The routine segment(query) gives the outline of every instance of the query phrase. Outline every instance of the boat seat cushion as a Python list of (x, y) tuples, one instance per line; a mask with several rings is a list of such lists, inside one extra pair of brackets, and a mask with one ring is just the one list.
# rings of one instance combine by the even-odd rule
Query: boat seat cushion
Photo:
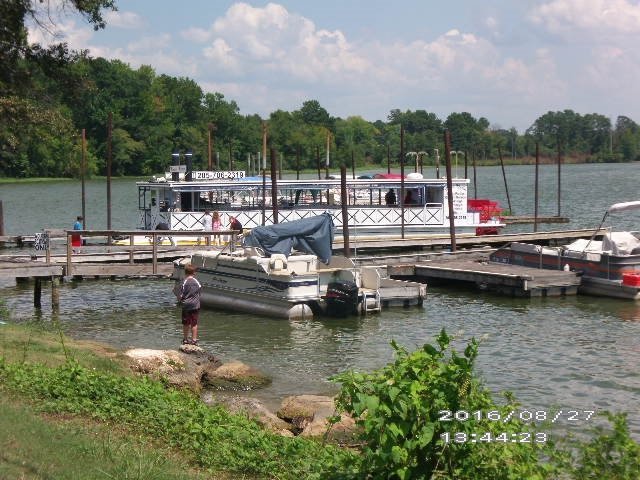
[(626, 232), (608, 232), (603, 239), (603, 250), (610, 250), (613, 255), (630, 255), (634, 249), (640, 247), (640, 240), (630, 232)]

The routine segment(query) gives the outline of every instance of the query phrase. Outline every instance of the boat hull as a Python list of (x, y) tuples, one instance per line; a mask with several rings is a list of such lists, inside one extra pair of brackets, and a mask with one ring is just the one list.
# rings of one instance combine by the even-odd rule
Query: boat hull
[(582, 272), (581, 282), (578, 288), (578, 293), (582, 294), (632, 300), (640, 300), (640, 286), (626, 285), (623, 281), (623, 277), (628, 274), (640, 274), (640, 255), (611, 255), (606, 253), (590, 254), (581, 254), (582, 258), (577, 258), (578, 252), (569, 252), (564, 256), (562, 250), (526, 244), (512, 245), (508, 247), (499, 249), (490, 255), (490, 260), (496, 262), (545, 269), (562, 270), (562, 269)]
[(588, 295), (608, 297), (631, 300), (640, 300), (640, 287), (626, 285), (618, 280), (609, 280), (592, 277), (583, 277), (580, 286), (577, 288), (579, 293)]
[(622, 280), (624, 274), (640, 273), (640, 255), (619, 256), (604, 254), (598, 254), (599, 259), (589, 259), (589, 253), (582, 258), (565, 255), (554, 249), (532, 245), (532, 249), (537, 247), (539, 252), (531, 251), (531, 252), (516, 250), (509, 248), (499, 249), (490, 256), (491, 261), (537, 268), (561, 270), (566, 269), (583, 272), (584, 276), (613, 280)]
[(201, 302), (204, 306), (245, 313), (292, 320), (300, 320), (313, 318), (314, 314), (311, 306), (305, 303), (293, 303), (281, 298), (255, 295), (248, 296), (246, 292), (208, 286), (203, 288), (201, 296)]

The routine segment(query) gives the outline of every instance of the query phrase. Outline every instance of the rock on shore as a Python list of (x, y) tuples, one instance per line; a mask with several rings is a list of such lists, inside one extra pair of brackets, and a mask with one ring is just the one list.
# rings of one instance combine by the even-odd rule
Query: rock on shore
[(284, 399), (276, 413), (271, 412), (260, 400), (236, 394), (232, 392), (246, 391), (268, 385), (272, 380), (253, 367), (238, 361), (222, 362), (197, 346), (185, 345), (179, 350), (158, 350), (137, 348), (128, 350), (125, 354), (130, 360), (130, 367), (134, 372), (164, 381), (171, 386), (189, 389), (199, 394), (204, 387), (208, 391), (202, 396), (206, 404), (222, 404), (233, 413), (243, 414), (254, 419), (270, 430), (285, 436), (297, 435), (315, 437), (327, 435), (328, 440), (340, 443), (352, 443), (356, 429), (355, 422), (351, 417), (344, 415), (329, 430), (330, 418), (336, 415), (335, 410), (334, 399), (328, 396), (308, 395), (291, 396)]
[(223, 391), (228, 390), (249, 390), (270, 384), (271, 379), (254, 368), (237, 361), (223, 363), (197, 346), (185, 345), (180, 351), (172, 350), (157, 350), (137, 348), (128, 350), (124, 353), (131, 361), (130, 368), (135, 372), (166, 381), (169, 385), (189, 389), (197, 393), (205, 386)]

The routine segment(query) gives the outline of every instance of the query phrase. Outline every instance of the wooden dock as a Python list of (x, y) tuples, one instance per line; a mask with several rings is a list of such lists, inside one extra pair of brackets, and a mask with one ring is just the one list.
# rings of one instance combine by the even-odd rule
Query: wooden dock
[(449, 259), (443, 259), (411, 265), (391, 265), (387, 267), (388, 274), (394, 278), (410, 278), (433, 284), (449, 284), (453, 282), (473, 285), (481, 290), (490, 291), (516, 297), (543, 297), (576, 295), (582, 278), (575, 272), (547, 270), (488, 262), (487, 255), (482, 255), (473, 257), (461, 258), (456, 255)]
[[(387, 236), (372, 240), (355, 239), (350, 242), (351, 255), (358, 265), (386, 265), (392, 278), (411, 278), (421, 282), (464, 282), (485, 289), (510, 295), (532, 297), (576, 294), (580, 279), (575, 273), (542, 270), (490, 263), (467, 254), (476, 252), (486, 260), (491, 250), (512, 241), (554, 245), (568, 243), (578, 238), (591, 238), (593, 229), (584, 229), (483, 236), (461, 235), (455, 239), (460, 254), (449, 252), (452, 239), (447, 235), (409, 236), (405, 238)], [(67, 252), (56, 254), (49, 249), (21, 255), (0, 255), (0, 278), (14, 278), (17, 282), (35, 278), (34, 305), (39, 306), (42, 281), (52, 281), (52, 302), (58, 301), (53, 293), (60, 281), (65, 279), (104, 278), (161, 278), (170, 276), (173, 268), (172, 260), (189, 256), (194, 250), (209, 248), (204, 245), (163, 247), (155, 241), (157, 236), (194, 236), (192, 231), (80, 231), (83, 237), (106, 237), (120, 235), (137, 236), (151, 236), (154, 242), (147, 246), (98, 246), (82, 247), (83, 253), (73, 253), (71, 247), (71, 235), (79, 232), (65, 231), (66, 241), (58, 248)], [(335, 253), (345, 249), (341, 238), (332, 245)], [(234, 246), (236, 232), (223, 232), (232, 235)]]
[(540, 224), (545, 223), (549, 224), (556, 223), (569, 223), (569, 218), (560, 216), (540, 216), (536, 217), (532, 215), (509, 215), (501, 217), (501, 218), (505, 224), (529, 224), (538, 223)]
[[(565, 245), (579, 238), (589, 239), (594, 234), (594, 229), (575, 229), (573, 230), (561, 230), (542, 232), (531, 232), (476, 236), (471, 234), (461, 234), (456, 236), (456, 244), (459, 249), (471, 248), (483, 246), (496, 248), (511, 242), (534, 243), (549, 246)], [(377, 250), (436, 250), (449, 249), (451, 245), (451, 239), (449, 235), (411, 235), (407, 234), (404, 239), (397, 235), (380, 236), (375, 238), (350, 237), (350, 247), (351, 251), (358, 250), (370, 252)], [(336, 236), (333, 246), (334, 251), (344, 251), (343, 236)], [(604, 234), (606, 230), (600, 230), (596, 236)]]

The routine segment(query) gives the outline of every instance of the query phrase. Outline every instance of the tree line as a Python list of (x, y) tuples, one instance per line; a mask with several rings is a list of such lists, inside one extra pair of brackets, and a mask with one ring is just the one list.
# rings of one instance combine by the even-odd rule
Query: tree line
[[(170, 163), (172, 152), (193, 151), (194, 168), (207, 168), (211, 140), (215, 169), (245, 169), (255, 164), (261, 150), (263, 126), (267, 128), (270, 149), (275, 149), (285, 168), (316, 169), (320, 157), (323, 163), (329, 148), (331, 165), (380, 166), (397, 165), (401, 157), (400, 130), (404, 130), (404, 160), (419, 156), (425, 165), (434, 164), (437, 155), (444, 155), (443, 130), (450, 130), (453, 150), (471, 160), (486, 162), (502, 157), (530, 162), (538, 144), (542, 157), (555, 161), (558, 157), (582, 162), (617, 162), (638, 160), (640, 156), (640, 126), (629, 117), (619, 116), (614, 126), (608, 117), (595, 113), (582, 115), (571, 110), (548, 112), (536, 119), (524, 133), (495, 127), (485, 117), (475, 118), (468, 112), (453, 112), (444, 120), (425, 110), (391, 110), (385, 120), (368, 121), (356, 115), (345, 118), (334, 117), (316, 100), (307, 100), (295, 111), (276, 110), (264, 119), (256, 114), (242, 115), (236, 102), (219, 93), (205, 93), (193, 79), (157, 74), (149, 65), (134, 69), (121, 61), (92, 58), (88, 52), (75, 52), (60, 44), (46, 49), (26, 43), (24, 19), (32, 14), (30, 0), (9, 0), (0, 4), (0, 43), (6, 47), (0, 57), (0, 174), (7, 177), (77, 177), (81, 170), (81, 130), (86, 132), (86, 171), (88, 175), (105, 175), (109, 149), (113, 175), (144, 175), (164, 172)], [(97, 29), (104, 26), (101, 9), (114, 7), (111, 0), (71, 2)], [(110, 142), (107, 121), (110, 115), (112, 119)]]

